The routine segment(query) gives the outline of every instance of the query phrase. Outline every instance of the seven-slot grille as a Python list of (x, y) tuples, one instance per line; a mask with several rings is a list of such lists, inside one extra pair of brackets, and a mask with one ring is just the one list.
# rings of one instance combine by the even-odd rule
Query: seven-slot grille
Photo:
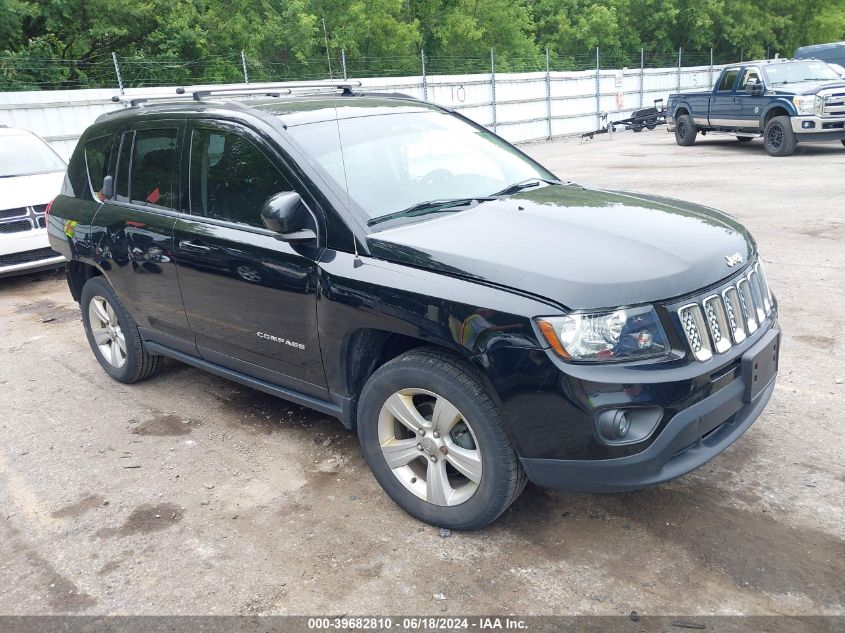
[(762, 265), (759, 262), (752, 266), (732, 284), (718, 293), (709, 295), (701, 301), (684, 305), (678, 311), (680, 322), (693, 356), (698, 360), (704, 362), (712, 358), (714, 353), (723, 354), (733, 346), (742, 342), (760, 326), (770, 314), (773, 306), (771, 294)]
[(36, 228), (46, 228), (46, 205), (35, 205), (31, 206), (0, 210), (0, 233), (14, 233), (32, 230)]

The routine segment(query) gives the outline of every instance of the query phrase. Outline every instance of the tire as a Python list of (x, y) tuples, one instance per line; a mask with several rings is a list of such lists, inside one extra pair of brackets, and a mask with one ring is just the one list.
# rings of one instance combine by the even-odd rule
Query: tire
[(780, 157), (790, 155), (794, 153), (797, 143), (797, 138), (792, 130), (790, 117), (786, 116), (777, 116), (769, 120), (765, 127), (764, 136), (764, 146), (766, 150), (771, 156)]
[(749, 142), (753, 140), (753, 137), (749, 137), (737, 136), (737, 141), (740, 143), (744, 143)]
[(151, 377), (160, 369), (163, 357), (149, 354), (144, 347), (137, 325), (108, 282), (100, 275), (88, 280), (83, 287), (80, 299), (83, 323), (88, 341), (95, 356), (106, 373), (118, 382), (133, 383)]
[(844, 148), (845, 146), (845, 139), (844, 139), (842, 140), (841, 141), (841, 142)]
[(646, 127), (650, 131), (655, 129), (657, 125), (655, 124), (647, 124)]
[[(459, 530), (473, 530), (487, 526), (502, 514), (519, 496), (527, 483), (527, 479), (504, 427), (497, 408), (473, 369), (459, 360), (439, 351), (422, 349), (405, 353), (382, 366), (367, 381), (358, 404), (358, 433), (364, 456), (376, 479), (390, 498), (409, 514), (432, 525)], [(389, 466), (384, 446), (393, 447), (393, 467)], [(452, 428), (441, 438), (436, 431), (447, 424)], [(400, 423), (399, 416), (410, 423)]]
[(696, 139), (697, 129), (695, 124), (691, 116), (687, 114), (678, 117), (675, 126), (675, 136), (677, 144), (681, 146), (689, 146), (693, 145)]
[(641, 126), (632, 126), (632, 128), (631, 128), (635, 133), (639, 133), (643, 131), (644, 128)]

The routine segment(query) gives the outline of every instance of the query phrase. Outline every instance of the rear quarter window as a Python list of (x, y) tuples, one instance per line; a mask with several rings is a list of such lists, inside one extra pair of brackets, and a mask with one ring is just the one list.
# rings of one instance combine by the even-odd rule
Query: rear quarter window
[(104, 179), (108, 174), (114, 140), (113, 134), (94, 138), (86, 142), (85, 146), (84, 155), (88, 179), (91, 194), (97, 201), (102, 201), (101, 191)]

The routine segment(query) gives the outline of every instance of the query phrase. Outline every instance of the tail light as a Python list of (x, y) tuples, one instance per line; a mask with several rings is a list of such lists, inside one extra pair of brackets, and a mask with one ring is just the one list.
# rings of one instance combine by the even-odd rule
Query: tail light
[(49, 217), (53, 203), (54, 203), (56, 198), (53, 198), (46, 206), (44, 213), (45, 213), (45, 217)]

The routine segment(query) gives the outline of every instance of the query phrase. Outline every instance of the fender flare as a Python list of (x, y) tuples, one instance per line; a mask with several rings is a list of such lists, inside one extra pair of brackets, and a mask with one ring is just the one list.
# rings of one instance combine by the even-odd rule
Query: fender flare
[(759, 119), (760, 129), (761, 131), (765, 129), (765, 125), (769, 114), (773, 109), (778, 108), (786, 110), (788, 116), (792, 117), (798, 115), (797, 111), (791, 100), (785, 97), (779, 97), (769, 103), (762, 112)]

